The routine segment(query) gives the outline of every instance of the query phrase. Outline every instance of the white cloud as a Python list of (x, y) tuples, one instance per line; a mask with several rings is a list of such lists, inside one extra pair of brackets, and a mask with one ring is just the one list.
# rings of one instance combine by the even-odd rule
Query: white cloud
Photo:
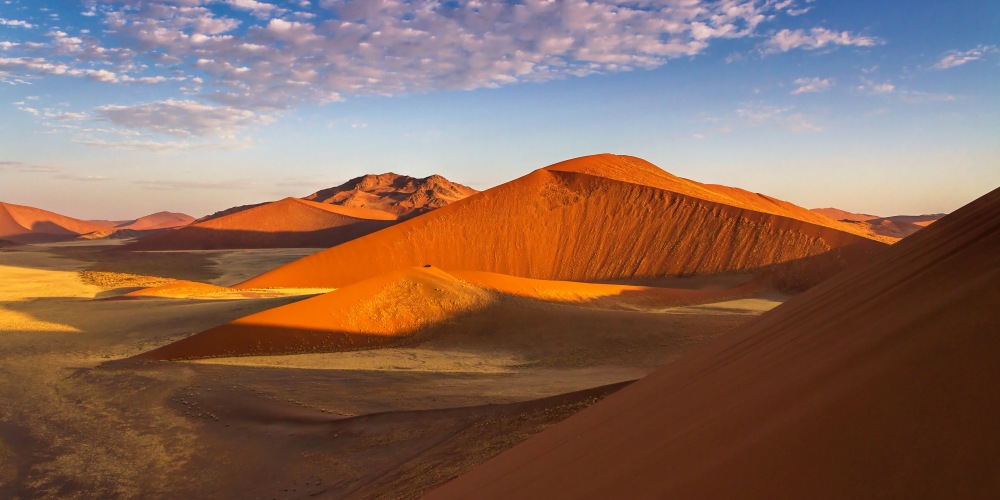
[(273, 14), (279, 14), (287, 11), (285, 9), (281, 9), (272, 4), (255, 0), (226, 0), (226, 3), (235, 8), (246, 10), (250, 11), (255, 16), (264, 18)]
[(830, 89), (833, 83), (832, 79), (827, 79), (816, 77), (810, 78), (798, 78), (793, 82), (797, 87), (791, 91), (791, 94), (796, 95), (804, 93), (824, 91)]
[(232, 19), (203, 1), (178, 2), (119, 0), (108, 2), (105, 14), (114, 35), (134, 42), (139, 48), (177, 66), (194, 68), (206, 81), (210, 98), (219, 102), (249, 109), (283, 109), (300, 102), (332, 102), (346, 95), (372, 94), (383, 95), (453, 89), (469, 89), (660, 66), (672, 59), (701, 54), (713, 39), (751, 37), (760, 24), (793, 7), (792, 2), (764, 2), (753, 0), (728, 0), (703, 4), (690, 0), (643, 1), (605, 0), (582, 2), (529, 1), (521, 3), (471, 1), (445, 4), (425, 0), (370, 2), (342, 0), (302, 1), (282, 4), (287, 13), (269, 2), (250, 0), (224, 0), (229, 6), (259, 14), (257, 21)]
[(210, 137), (233, 138), (237, 132), (252, 125), (267, 123), (272, 119), (249, 110), (225, 106), (214, 106), (190, 100), (165, 100), (129, 106), (115, 105), (103, 106), (96, 109), (98, 116), (115, 124), (130, 129), (138, 129), (180, 137)]
[(808, 31), (800, 29), (795, 30), (783, 29), (772, 36), (763, 46), (764, 53), (773, 53), (786, 52), (795, 49), (813, 50), (829, 46), (847, 46), (870, 47), (881, 43), (877, 38), (852, 34), (847, 31), (836, 32), (825, 28), (815, 27)]
[(975, 48), (964, 51), (950, 51), (933, 66), (937, 69), (946, 69), (956, 67), (974, 61), (979, 60), (988, 55), (1000, 53), (1000, 49), (994, 45), (980, 45)]
[(4, 18), (0, 18), (0, 25), (5, 26), (19, 27), (26, 28), (34, 28), (34, 25), (25, 21), (21, 20), (13, 20)]

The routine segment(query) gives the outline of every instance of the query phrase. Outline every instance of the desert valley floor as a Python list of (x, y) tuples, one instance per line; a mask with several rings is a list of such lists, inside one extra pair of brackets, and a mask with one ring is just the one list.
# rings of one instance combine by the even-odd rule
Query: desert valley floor
[[(239, 295), (115, 299), (123, 293), (168, 277), (225, 285), (234, 284), (315, 250), (280, 249), (135, 253), (128, 259), (106, 258), (107, 241), (11, 248), (0, 253), (0, 422), (0, 481), (3, 497), (161, 495), (306, 497), (331, 491), (358, 496), (417, 496), (647, 373), (694, 346), (724, 333), (784, 301), (785, 295), (764, 289), (741, 291), (729, 300), (668, 308), (619, 310), (512, 297), (483, 314), (450, 321), (425, 334), (432, 339), (415, 345), (361, 351), (165, 362), (130, 361), (126, 359), (228, 320), (297, 300), (320, 290), (270, 289)], [(729, 289), (752, 279), (750, 275), (732, 274), (721, 278), (668, 280), (674, 288)], [(498, 330), (489, 321), (495, 314), (506, 316)]]

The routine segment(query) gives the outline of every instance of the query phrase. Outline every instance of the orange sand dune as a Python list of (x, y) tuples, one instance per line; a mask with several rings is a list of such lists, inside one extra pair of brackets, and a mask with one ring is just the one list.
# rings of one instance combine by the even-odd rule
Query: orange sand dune
[[(195, 335), (140, 356), (146, 359), (170, 359), (341, 351), (371, 348), (400, 342), (420, 335), (424, 329), (467, 315), (486, 314), (491, 323), (503, 323), (504, 317), (486, 309), (509, 296), (602, 309), (647, 310), (723, 300), (749, 295), (760, 287), (756, 280), (735, 288), (698, 290), (565, 282), (551, 282), (476, 271), (446, 272), (431, 266), (405, 269), (359, 282), (323, 295), (251, 315)], [(133, 292), (125, 296), (154, 296), (167, 297), (188, 296), (189, 281)], [(217, 293), (224, 289), (205, 288), (205, 293)]]
[(628, 310), (673, 307), (681, 305), (721, 301), (747, 295), (760, 288), (760, 280), (749, 280), (743, 285), (736, 288), (698, 290), (630, 285), (587, 283), (531, 279), (480, 271), (451, 271), (453, 276), (486, 289), (504, 294), (549, 302), (589, 306), (605, 309), (623, 309)]
[(492, 460), (429, 495), (433, 498), (1000, 498), (1000, 401), (995, 396), (1000, 383), (1000, 285), (1000, 188), (892, 247), (866, 264), (839, 275), (764, 315), (745, 327), (695, 351)]
[[(248, 287), (339, 287), (397, 269), (428, 264), (450, 269), (478, 270), (546, 280), (602, 281), (685, 274), (705, 274), (768, 268), (779, 264), (784, 285), (807, 286), (853, 262), (882, 250), (885, 245), (846, 231), (850, 226), (777, 200), (735, 189), (708, 186), (677, 178), (640, 159), (604, 154), (562, 162), (381, 231), (282, 266), (240, 285)], [(814, 220), (838, 226), (820, 225)]]
[(485, 307), (492, 298), (488, 291), (461, 281), (439, 269), (431, 268), (414, 268), (399, 271), (367, 280), (309, 299), (254, 314), (200, 333), (139, 356), (143, 359), (175, 359), (348, 350), (375, 347), (396, 342), (430, 325)]
[(129, 298), (150, 297), (166, 298), (179, 297), (187, 297), (218, 294), (228, 294), (231, 289), (224, 287), (198, 282), (183, 280), (179, 280), (163, 285), (149, 287), (123, 294), (119, 297)]
[(880, 218), (876, 215), (849, 212), (844, 210), (830, 207), (831, 208), (817, 208), (811, 209), (811, 211), (839, 221), (859, 221), (861, 222)]
[(117, 229), (128, 229), (142, 231), (160, 229), (165, 229), (185, 226), (193, 222), (194, 218), (186, 214), (163, 211), (141, 217), (132, 221), (126, 221), (114, 227)]
[(127, 250), (179, 250), (202, 249), (320, 247), (335, 245), (386, 227), (397, 222), (394, 215), (377, 210), (315, 203), (294, 198), (287, 198), (282, 200), (257, 206), (175, 229), (148, 236), (123, 248)]
[(417, 178), (391, 173), (377, 175), (367, 175), (352, 179), (342, 185), (322, 190), (305, 197), (306, 200), (349, 207), (365, 207), (386, 211), (402, 218), (409, 218), (444, 206), (477, 193), (474, 189), (452, 182), (437, 174), (424, 178)]
[(107, 229), (101, 226), (44, 210), (36, 208), (0, 202), (0, 238), (21, 243), (35, 243), (59, 241), (72, 239), (78, 235)]

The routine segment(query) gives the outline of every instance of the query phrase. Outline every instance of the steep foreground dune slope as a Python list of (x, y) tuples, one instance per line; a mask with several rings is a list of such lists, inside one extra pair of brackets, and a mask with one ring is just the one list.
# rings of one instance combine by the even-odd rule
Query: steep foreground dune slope
[(246, 248), (321, 247), (332, 246), (383, 228), (395, 223), (396, 216), (377, 210), (321, 204), (292, 198), (261, 205), (173, 230), (151, 235), (125, 247), (126, 250), (182, 250)]
[(1000, 285), (1000, 190), (996, 190), (894, 246), (868, 263), (837, 276), (764, 315), (747, 326), (693, 352), (440, 488), (430, 498), (997, 498), (1000, 494), (1000, 401), (995, 396), (1000, 383)]
[(782, 201), (736, 189), (701, 184), (675, 177), (640, 159), (606, 154), (579, 158), (556, 164), (395, 226), (290, 263), (241, 284), (246, 287), (339, 287), (398, 269), (429, 264), (451, 270), (478, 270), (546, 280), (602, 281), (688, 274), (708, 274), (774, 267), (783, 285), (808, 286), (860, 259), (881, 251), (885, 245), (851, 232), (854, 228)]
[(48, 242), (72, 239), (78, 235), (107, 229), (101, 226), (44, 210), (36, 208), (0, 202), (0, 238), (21, 243), (31, 243)]

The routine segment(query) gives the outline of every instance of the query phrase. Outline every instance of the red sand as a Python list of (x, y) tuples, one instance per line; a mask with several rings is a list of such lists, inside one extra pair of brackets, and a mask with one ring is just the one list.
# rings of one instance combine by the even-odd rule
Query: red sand
[[(503, 324), (505, 317), (486, 309), (507, 295), (549, 302), (601, 309), (646, 310), (723, 300), (748, 295), (760, 287), (756, 280), (735, 288), (696, 290), (618, 285), (544, 281), (476, 271), (446, 272), (436, 268), (419, 267), (407, 269), (362, 281), (326, 294), (245, 317), (195, 335), (140, 356), (144, 359), (168, 359), (342, 351), (377, 347), (396, 343), (420, 335), (423, 330), (466, 315), (485, 314), (491, 324)], [(218, 293), (228, 289), (208, 288), (203, 292), (188, 282), (177, 283), (130, 293), (128, 297), (145, 296), (170, 297)]]
[(0, 238), (21, 243), (37, 243), (59, 241), (72, 239), (79, 235), (95, 231), (107, 230), (104, 227), (84, 221), (36, 208), (0, 202)]
[(145, 237), (123, 248), (127, 250), (178, 250), (252, 248), (326, 247), (347, 241), (394, 224), (397, 219), (394, 215), (377, 210), (315, 203), (294, 198), (287, 198), (282, 200), (265, 204)]
[(444, 206), (477, 193), (475, 189), (449, 181), (440, 175), (434, 175), (424, 178), (416, 178), (390, 173), (376, 175), (367, 175), (353, 179), (341, 185), (316, 192), (304, 198), (307, 200), (350, 207), (361, 207), (377, 209), (391, 213), (403, 218), (409, 218)]
[(115, 226), (115, 229), (128, 229), (140, 231), (160, 229), (166, 229), (185, 226), (195, 221), (195, 219), (188, 215), (181, 213), (166, 212), (164, 211), (141, 217), (133, 221), (127, 221)]
[(855, 213), (831, 207), (832, 208), (817, 208), (811, 209), (811, 211), (839, 221), (847, 220), (852, 221), (859, 221), (861, 222), (879, 218), (879, 216), (867, 214)]
[(735, 288), (713, 289), (702, 290), (613, 284), (604, 284), (532, 279), (479, 271), (453, 271), (449, 273), (457, 278), (498, 293), (548, 302), (588, 306), (603, 309), (619, 309), (630, 310), (672, 307), (689, 304), (715, 302), (749, 295), (760, 288), (760, 280), (750, 280), (743, 285)]
[(168, 359), (336, 351), (369, 348), (395, 343), (427, 326), (480, 309), (489, 303), (491, 296), (489, 292), (461, 281), (439, 269), (431, 268), (414, 268), (399, 271), (367, 280), (309, 299), (257, 313), (200, 333), (139, 356), (140, 359)]
[(685, 356), (605, 400), (534, 437), (432, 493), (431, 498), (1000, 498), (1000, 401), (995, 396), (1000, 383), (1000, 190), (996, 190), (889, 249), (866, 264), (841, 274), (764, 315), (751, 324)]
[(559, 163), (397, 225), (287, 264), (239, 285), (245, 287), (339, 287), (398, 269), (429, 264), (449, 269), (478, 270), (538, 279), (574, 281), (602, 281), (689, 274), (706, 274), (767, 268), (781, 263), (780, 284), (806, 287), (836, 272), (849, 264), (881, 251), (886, 245), (849, 232), (857, 230), (849, 224), (840, 223), (788, 203), (736, 189), (703, 185), (671, 175), (640, 159), (606, 154), (580, 158)]

